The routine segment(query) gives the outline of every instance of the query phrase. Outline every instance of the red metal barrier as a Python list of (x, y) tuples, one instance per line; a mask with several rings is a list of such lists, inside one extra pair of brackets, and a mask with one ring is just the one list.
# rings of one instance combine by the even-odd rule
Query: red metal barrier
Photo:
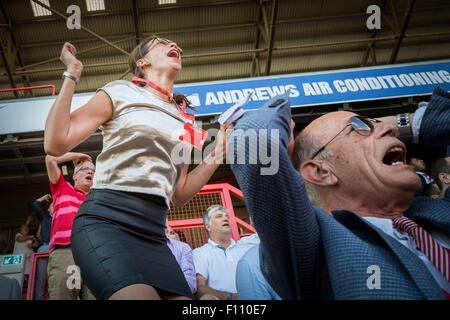
[[(232, 195), (242, 200), (243, 200), (243, 195), (241, 191), (227, 183), (221, 183), (219, 184), (213, 184), (205, 185), (199, 193), (183, 208), (177, 208), (171, 205), (168, 215), (169, 219), (169, 223), (175, 230), (184, 229), (200, 228), (203, 234), (202, 238), (204, 243), (206, 242), (204, 238), (207, 237), (203, 225), (203, 215), (207, 207), (211, 205), (218, 204), (222, 205), (229, 210), (229, 217), (232, 228), (232, 238), (237, 242), (240, 238), (238, 226), (241, 226), (249, 231), (246, 235), (256, 232), (255, 229), (249, 224), (240, 219), (235, 215), (231, 197)], [(201, 199), (202, 195), (209, 195), (217, 195), (208, 202)], [(186, 241), (193, 249), (197, 247), (197, 243), (191, 239)], [(187, 219), (182, 218), (186, 215), (191, 217)], [(189, 215), (185, 213), (189, 211)]]
[(35, 281), (37, 261), (39, 259), (48, 259), (49, 253), (50, 252), (43, 252), (39, 253), (33, 253), (30, 260), (30, 272), (29, 276), (26, 300), (33, 300), (34, 298)]
[(1, 89), (0, 88), (0, 92), (1, 92), (20, 91), (37, 89), (48, 88), (52, 88), (52, 96), (55, 96), (56, 90), (56, 89), (55, 85), (43, 85), (41, 86), (21, 87), (19, 88)]

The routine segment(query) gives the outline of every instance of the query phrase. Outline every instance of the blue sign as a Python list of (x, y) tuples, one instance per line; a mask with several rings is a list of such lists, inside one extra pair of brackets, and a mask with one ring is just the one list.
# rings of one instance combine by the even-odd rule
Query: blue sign
[(251, 100), (243, 109), (255, 109), (274, 96), (290, 91), (291, 105), (295, 107), (391, 98), (406, 96), (431, 94), (435, 86), (440, 86), (446, 90), (450, 91), (450, 60), (393, 65), (319, 72), (224, 81), (188, 84), (175, 86), (175, 92), (183, 92), (197, 109), (196, 115), (218, 114), (251, 92), (253, 92)]
[[(450, 92), (450, 60), (425, 62), (339, 70), (243, 79), (176, 85), (175, 92), (180, 92), (186, 95), (191, 102), (198, 110), (194, 113), (199, 116), (220, 114), (240, 99), (253, 92), (249, 103), (244, 106), (245, 110), (258, 108), (274, 96), (290, 91), (291, 105), (294, 108), (298, 107), (392, 98), (399, 97), (429, 95), (437, 85)], [(18, 99), (3, 101), (0, 107), (0, 135), (27, 132), (43, 131), (48, 113), (56, 97), (40, 97), (34, 98)], [(72, 101), (72, 112), (86, 103), (96, 92), (74, 94)]]

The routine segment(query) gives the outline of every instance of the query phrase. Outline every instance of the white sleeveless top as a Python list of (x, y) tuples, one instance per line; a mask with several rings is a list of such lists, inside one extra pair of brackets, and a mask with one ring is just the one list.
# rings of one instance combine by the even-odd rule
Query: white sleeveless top
[(168, 207), (182, 170), (185, 164), (190, 162), (191, 145), (178, 139), (184, 132), (184, 124), (189, 121), (181, 116), (175, 104), (164, 101), (150, 92), (128, 81), (119, 80), (111, 82), (99, 89), (107, 93), (112, 102), (112, 117), (100, 127), (103, 135), (103, 150), (98, 156), (96, 162), (96, 171), (92, 188), (99, 189), (108, 189), (157, 195), (164, 198)]

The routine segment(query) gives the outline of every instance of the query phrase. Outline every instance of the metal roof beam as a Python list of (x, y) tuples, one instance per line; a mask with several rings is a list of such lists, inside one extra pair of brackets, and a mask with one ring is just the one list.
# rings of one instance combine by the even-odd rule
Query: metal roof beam
[(268, 75), (270, 74), (270, 70), (271, 66), (273, 49), (274, 43), (275, 31), (275, 27), (278, 8), (278, 0), (273, 0), (272, 7), (270, 26), (269, 41), (267, 48), (267, 57), (265, 74)]
[(139, 32), (138, 13), (137, 0), (132, 0), (132, 10), (134, 25), (136, 40), (136, 45), (138, 45), (141, 39), (140, 30)]
[[(84, 31), (92, 35), (98, 39), (104, 42), (110, 46), (114, 48), (123, 54), (127, 55), (128, 57), (129, 53), (128, 52), (117, 46), (113, 43), (89, 29), (80, 24), (80, 28)], [(67, 21), (68, 17), (67, 16), (52, 8), (36, 0), (30, 0), (37, 4), (43, 7), (57, 15), (66, 21)]]
[[(44, 133), (42, 130), (42, 137), (28, 138), (19, 138), (16, 134), (12, 138), (8, 137), (2, 141), (0, 141), (0, 151), (7, 150), (21, 149), (25, 149), (42, 148), (44, 141), (43, 135)], [(100, 131), (96, 131), (98, 132), (93, 133), (90, 137), (77, 147), (82, 147), (86, 145), (86, 149), (88, 144), (93, 144), (102, 143), (103, 137)]]
[[(373, 64), (376, 65), (376, 63), (375, 42), (371, 41), (367, 46), (362, 60), (361, 66), (366, 66), (368, 61), (369, 56), (371, 55)], [(384, 0), (381, 9), (381, 13), (382, 17), (385, 17), (384, 12), (386, 4), (388, 0)], [(372, 38), (376, 38), (377, 30), (378, 29), (374, 29), (372, 32)], [(384, 19), (387, 20), (387, 18)]]
[[(256, 26), (254, 22), (250, 22), (246, 23), (230, 24), (222, 25), (218, 25), (199, 27), (190, 28), (174, 29), (162, 30), (150, 32), (141, 32), (141, 37), (150, 36), (154, 34), (160, 35), (164, 35), (180, 33), (182, 32), (185, 33), (204, 31), (214, 31), (235, 28), (252, 27)], [(60, 45), (62, 41), (51, 41), (47, 42), (39, 42), (26, 44), (22, 44), (20, 48), (27, 48), (47, 46), (56, 45)], [(131, 36), (135, 37), (137, 35), (134, 33), (123, 33), (121, 34), (111, 35), (107, 38), (113, 39), (118, 38), (122, 38), (125, 36), (129, 37)], [(92, 37), (91, 38), (75, 39), (70, 42), (74, 44), (82, 42), (95, 41), (99, 39)]]
[[(52, 68), (44, 68), (31, 70), (19, 71), (14, 72), (15, 75), (19, 75), (32, 74), (46, 72), (55, 72), (64, 71), (68, 68), (66, 67), (56, 67)], [(83, 65), (83, 69), (98, 67), (106, 67), (118, 65), (128, 64), (128, 61), (119, 61), (117, 62), (112, 62), (98, 63), (87, 65)]]
[[(397, 36), (385, 36), (387, 37), (354, 39), (320, 43), (314, 43), (277, 47), (274, 46), (272, 50), (276, 51), (285, 50), (300, 49), (341, 45), (354, 44), (368, 42), (373, 42), (390, 41), (398, 39)], [(205, 57), (229, 55), (242, 54), (266, 53), (267, 49), (262, 48), (258, 49), (252, 49), (229, 51), (183, 55), (183, 59)], [(62, 71), (66, 69), (62, 67), (50, 68), (31, 70), (23, 71), (17, 71), (13, 74), (17, 75), (37, 73), (45, 72)], [(426, 38), (434, 37), (449, 36), (450, 32), (438, 32), (440, 33), (414, 34), (403, 37), (406, 39), (428, 37)], [(83, 69), (95, 67), (101, 67), (128, 64), (128, 61), (121, 61), (117, 62), (112, 62), (100, 63), (88, 65), (84, 65)], [(6, 76), (4, 72), (1, 76)]]
[[(12, 88), (17, 88), (17, 86), (15, 82), (14, 77), (11, 70), (11, 57), (7, 54), (8, 50), (4, 47), (3, 40), (2, 43), (2, 49), (3, 47), (2, 54), (1, 52), (3, 62), (5, 67), (6, 74)], [(17, 91), (13, 91), (15, 97), (18, 98), (19, 98)]]
[[(232, 28), (251, 27), (258, 26), (253, 22), (246, 22), (248, 23), (229, 24), (210, 26), (190, 28), (162, 30), (149, 33), (142, 32), (143, 37), (148, 35), (157, 34), (171, 34), (183, 32), (210, 31), (220, 30)], [(277, 25), (293, 23), (309, 22), (333, 19), (339, 18), (360, 17), (362, 13), (348, 13), (348, 14), (320, 16), (306, 17), (294, 19), (277, 20)], [(56, 45), (60, 45), (61, 41), (52, 41), (44, 42), (40, 42), (19, 44), (19, 48), (28, 48), (45, 46)], [(449, 9), (450, 5), (444, 6), (437, 6), (421, 8), (415, 8), (414, 12), (441, 9)], [(129, 33), (125, 34), (121, 34), (109, 35), (108, 38), (112, 39), (117, 38), (121, 38), (124, 36), (135, 36), (135, 33)], [(90, 38), (76, 39), (71, 42), (73, 43), (84, 42), (97, 40), (96, 36)], [(127, 11), (121, 11), (123, 15), (130, 14), (129, 10)], [(404, 9), (397, 12), (400, 13), (404, 12)], [(37, 20), (38, 23), (44, 20)], [(386, 14), (391, 13), (386, 10)], [(396, 17), (394, 14), (394, 23)], [(392, 24), (389, 25), (392, 29)], [(395, 1), (391, 1), (392, 4)], [(17, 25), (17, 22), (13, 23)]]
[[(51, 62), (59, 61), (59, 57), (55, 57), (53, 58), (47, 59), (42, 61), (30, 64), (25, 66), (19, 67), (18, 66), (17, 70), (22, 70), (27, 69)], [(81, 54), (93, 51), (104, 48), (109, 46), (109, 44), (105, 44), (97, 46), (96, 46), (82, 50), (77, 50), (77, 55), (80, 56), (80, 54)], [(133, 37), (129, 37), (113, 42), (116, 44), (126, 41), (134, 39), (134, 35)]]
[[(395, 1), (396, 0), (391, 0), (390, 3), (391, 8), (392, 12), (392, 14), (395, 26), (395, 32), (399, 32), (398, 31), (400, 28), (400, 26), (398, 18), (398, 12), (396, 8)], [(418, 11), (420, 10), (416, 8), (416, 11)]]
[[(387, 1), (385, 1), (381, 10), (381, 17), (383, 22), (387, 23), (392, 32), (397, 33), (399, 28), (398, 27), (396, 20), (397, 20), (397, 14), (394, 12), (393, 11), (394, 24), (391, 22), (389, 17), (386, 13), (384, 8)], [(389, 1), (392, 3), (394, 0)]]
[[(253, 4), (255, 0), (228, 0), (226, 1), (215, 1), (217, 2), (210, 1), (199, 3), (191, 3), (187, 2), (183, 4), (179, 4), (169, 5), (160, 6), (160, 5), (148, 8), (140, 8), (140, 13), (146, 13), (164, 10), (183, 9), (202, 7), (222, 6), (227, 5), (234, 5), (250, 3)], [(93, 12), (82, 16), (83, 19), (92, 17), (93, 18), (114, 16), (121, 15), (129, 15), (131, 10), (127, 10), (120, 10), (101, 12)], [(14, 21), (14, 24), (30, 24), (44, 22), (49, 22), (58, 21), (59, 19), (55, 17), (50, 16), (48, 17), (39, 17), (39, 19), (26, 19), (18, 20)], [(47, 8), (44, 4), (39, 3), (42, 7)], [(35, 0), (30, 0), (35, 2)]]
[[(337, 18), (360, 17), (362, 13), (349, 13), (347, 14), (326, 16), (308, 17), (296, 19), (284, 20), (283, 24), (284, 23), (313, 21), (326, 19)], [(101, 12), (89, 13), (89, 15), (83, 15), (82, 17), (83, 19), (90, 18), (99, 18), (104, 17), (126, 15), (130, 15), (130, 10), (117, 10), (115, 11), (105, 12)], [(33, 24), (37, 23), (54, 21), (58, 21), (60, 19), (53, 17), (41, 17), (38, 19), (27, 19), (17, 20), (13, 22), (14, 25)], [(208, 2), (196, 5), (203, 7), (208, 6), (219, 5), (247, 3), (254, 3), (254, 0), (248, 1), (224, 1), (216, 3), (212, 3)], [(439, 6), (433, 6), (421, 7), (415, 8), (415, 12), (424, 11), (437, 10), (442, 9), (446, 9), (450, 8), (450, 5), (441, 5)], [(139, 12), (144, 13), (153, 12), (157, 10), (161, 10), (174, 9), (174, 7), (166, 8), (152, 7), (154, 8), (146, 8), (148, 9), (141, 8)], [(186, 5), (177, 7), (179, 9), (195, 7), (194, 5)], [(406, 10), (401, 10), (397, 12), (402, 14)], [(386, 13), (392, 13), (387, 11)], [(278, 23), (282, 23), (280, 20)]]
[(413, 9), (415, 2), (415, 0), (411, 0), (409, 3), (408, 8), (404, 15), (404, 18), (402, 27), (396, 43), (394, 47), (390, 58), (390, 62), (391, 64), (395, 63), (401, 44), (405, 35), (406, 29)]
[[(9, 56), (8, 50), (5, 50), (2, 44), (2, 56), (8, 76), (12, 89), (17, 87), (15, 82), (14, 77), (11, 72), (15, 67), (16, 57), (19, 66), (23, 66), (23, 64), (19, 48), (12, 32), (12, 27), (9, 19), (7, 15), (2, 2), (0, 2), (0, 11), (5, 22), (4, 27), (8, 28), (8, 35), (5, 34), (10, 45), (14, 52), (14, 56)], [(28, 76), (24, 75), (22, 79), (25, 86), (31, 86)], [(29, 94), (32, 98), (34, 95), (32, 91), (28, 91), (25, 95)], [(17, 92), (14, 92), (15, 97), (18, 98), (19, 96)], [(11, 74), (11, 76), (8, 75)]]
[[(258, 3), (259, 15), (258, 20), (256, 24), (256, 34), (254, 46), (254, 50), (259, 48), (260, 38), (262, 33), (261, 30), (260, 26), (262, 22), (263, 17), (262, 19), (263, 14), (262, 7), (263, 0), (260, 0)], [(260, 76), (259, 55), (258, 51), (253, 54), (252, 64), (251, 67), (251, 71), (250, 75), (251, 77), (256, 76), (254, 75)]]
[[(14, 165), (23, 164), (44, 163), (45, 163), (45, 155), (41, 155), (39, 156), (34, 156), (26, 157), (11, 159), (1, 159), (0, 162), (0, 167), (3, 166)], [(98, 156), (99, 153), (100, 155), (101, 150), (97, 149), (95, 150), (81, 151), (77, 151), (83, 153), (88, 154), (94, 157)]]

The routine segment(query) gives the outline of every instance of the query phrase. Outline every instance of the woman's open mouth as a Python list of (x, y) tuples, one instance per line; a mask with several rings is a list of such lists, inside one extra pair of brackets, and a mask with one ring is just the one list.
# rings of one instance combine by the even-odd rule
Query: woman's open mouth
[(176, 49), (172, 49), (168, 52), (167, 56), (174, 58), (175, 58), (179, 59), (180, 55), (178, 50)]

